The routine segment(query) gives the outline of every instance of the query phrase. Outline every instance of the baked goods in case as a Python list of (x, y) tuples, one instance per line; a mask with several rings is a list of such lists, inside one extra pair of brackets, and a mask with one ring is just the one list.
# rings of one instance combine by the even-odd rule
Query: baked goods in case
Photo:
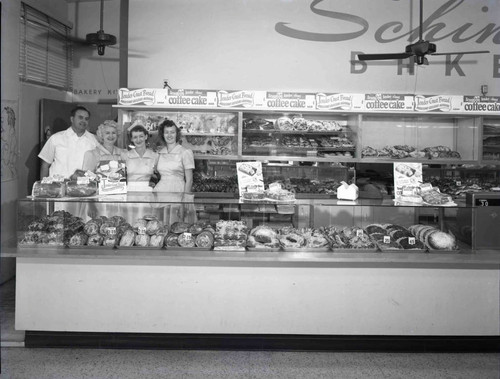
[(215, 248), (224, 248), (224, 250), (228, 249), (228, 250), (232, 247), (237, 248), (241, 248), (245, 246), (247, 241), (248, 227), (245, 221), (240, 221), (232, 220), (224, 221), (226, 220), (221, 220), (216, 223), (216, 231), (214, 237), (214, 244)]
[(262, 225), (252, 229), (249, 234), (247, 241), (247, 247), (251, 248), (262, 249), (275, 249), (280, 247), (280, 242), (279, 242), (277, 233), (274, 229), (266, 225)]
[(442, 205), (446, 204), (453, 203), (453, 200), (451, 196), (440, 192), (439, 189), (433, 187), (431, 189), (421, 192), (421, 196), (424, 202), (428, 204), (435, 205)]
[(214, 241), (214, 237), (211, 231), (206, 230), (201, 232), (196, 236), (195, 243), (196, 247), (203, 248), (209, 248), (213, 246)]
[(51, 198), (64, 197), (66, 193), (66, 186), (64, 182), (58, 182), (56, 181), (52, 182), (48, 182), (36, 181), (33, 185), (32, 192), (32, 196), (36, 198)]
[(365, 227), (370, 236), (377, 244), (381, 250), (425, 250), (426, 246), (418, 240), (409, 228), (395, 224), (372, 224)]
[(288, 117), (284, 116), (278, 118), (275, 123), (275, 129), (282, 131), (291, 131), (294, 129), (293, 124), (293, 120)]
[(431, 249), (436, 250), (453, 250), (457, 249), (456, 242), (456, 238), (450, 233), (443, 232), (436, 228), (431, 226), (418, 224), (416, 225), (412, 225), (409, 229), (415, 234), (417, 238)]
[(98, 186), (96, 181), (90, 181), (87, 183), (80, 183), (77, 181), (68, 181), (66, 184), (66, 195), (70, 197), (86, 197), (96, 195), (97, 193)]
[(306, 242), (304, 237), (297, 229), (289, 227), (284, 228), (280, 229), (278, 238), (281, 246), (285, 249), (293, 249), (300, 248), (304, 247)]
[(169, 233), (166, 237), (164, 241), (164, 245), (168, 248), (169, 247), (178, 247), (180, 246), (178, 242), (178, 235), (173, 233)]
[(195, 247), (195, 239), (192, 234), (188, 232), (183, 232), (185, 233), (181, 233), (178, 237), (178, 242), (181, 247), (189, 247), (187, 248)]
[(136, 234), (132, 229), (127, 229), (129, 230), (124, 231), (119, 241), (119, 246), (128, 247), (133, 246), (135, 242), (135, 238)]
[(117, 240), (116, 236), (112, 235), (109, 235), (104, 237), (103, 244), (105, 246), (112, 247), (116, 246), (117, 242)]
[(137, 234), (135, 238), (135, 246), (147, 247), (149, 245), (150, 241), (150, 236), (147, 234)]
[(329, 241), (323, 233), (323, 232), (318, 229), (312, 228), (307, 228), (300, 230), (305, 239), (305, 247), (312, 249), (324, 248), (329, 247)]
[(170, 228), (170, 232), (178, 234), (182, 233), (187, 232), (190, 226), (190, 224), (189, 223), (181, 222), (174, 222), (171, 226)]
[(94, 234), (90, 236), (89, 237), (87, 243), (88, 246), (100, 246), (103, 244), (104, 238), (102, 235), (98, 234)]
[(356, 227), (345, 227), (341, 229), (337, 228), (333, 226), (328, 226), (330, 227), (320, 228), (330, 241), (333, 248), (336, 249), (343, 249), (354, 250), (358, 249), (375, 250), (376, 248), (373, 242), (368, 235), (362, 228)]
[(86, 245), (88, 240), (88, 236), (86, 233), (82, 232), (79, 232), (75, 234), (69, 239), (69, 246), (82, 246)]
[(292, 121), (293, 125), (293, 130), (300, 131), (308, 131), (309, 129), (309, 125), (306, 119), (301, 117), (294, 117)]
[(157, 233), (163, 228), (163, 224), (160, 220), (156, 219), (151, 219), (153, 220), (149, 220), (146, 225), (146, 233), (151, 236), (155, 235)]
[(103, 220), (99, 218), (95, 218), (90, 220), (85, 224), (84, 229), (85, 233), (89, 236), (96, 234), (98, 234), (100, 230), (100, 226), (102, 225)]
[(425, 244), (414, 237), (402, 237), (396, 240), (396, 242), (406, 250), (414, 250), (416, 249), (421, 250), (425, 250), (426, 248)]

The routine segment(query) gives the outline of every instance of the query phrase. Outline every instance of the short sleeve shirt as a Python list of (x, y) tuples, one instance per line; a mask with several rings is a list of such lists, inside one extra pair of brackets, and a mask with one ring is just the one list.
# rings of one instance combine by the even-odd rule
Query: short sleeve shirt
[(49, 175), (52, 176), (56, 174), (61, 175), (68, 178), (78, 169), (82, 170), (85, 152), (96, 148), (99, 144), (95, 136), (91, 133), (87, 131), (79, 137), (70, 126), (68, 129), (57, 133), (50, 137), (42, 149), (38, 156), (40, 158), (51, 165), (49, 171)]
[(137, 153), (135, 149), (131, 149), (122, 155), (122, 158), (125, 162), (127, 170), (127, 181), (132, 182), (149, 182), (150, 179), (156, 167), (158, 159), (158, 153), (155, 152), (149, 149), (146, 150), (142, 157)]

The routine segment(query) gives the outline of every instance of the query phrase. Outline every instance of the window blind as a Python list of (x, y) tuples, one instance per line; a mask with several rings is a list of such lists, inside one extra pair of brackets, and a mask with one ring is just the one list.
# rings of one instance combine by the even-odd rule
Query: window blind
[(20, 53), (19, 76), (22, 81), (35, 83), (59, 89), (70, 90), (72, 87), (72, 50), (71, 41), (69, 37), (70, 29), (69, 27), (37, 10), (21, 2), (20, 33)]

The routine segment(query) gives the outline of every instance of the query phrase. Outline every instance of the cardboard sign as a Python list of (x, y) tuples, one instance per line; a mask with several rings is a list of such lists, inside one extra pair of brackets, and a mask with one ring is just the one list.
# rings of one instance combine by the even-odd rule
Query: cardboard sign
[(236, 163), (237, 168), (237, 172), (238, 184), (240, 196), (246, 192), (264, 192), (264, 185), (262, 167), (262, 162), (250, 161), (248, 162), (240, 162)]
[(398, 162), (394, 162), (394, 185), (395, 201), (402, 202), (421, 203), (422, 199), (419, 194), (419, 190), (423, 180), (422, 175), (422, 163)]

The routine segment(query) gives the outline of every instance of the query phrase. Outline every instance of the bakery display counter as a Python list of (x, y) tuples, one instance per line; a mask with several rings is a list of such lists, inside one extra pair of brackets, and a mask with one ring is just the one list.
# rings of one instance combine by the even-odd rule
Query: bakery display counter
[(87, 255), (120, 256), (168, 256), (172, 253), (200, 254), (206, 257), (236, 256), (245, 258), (260, 257), (288, 260), (300, 259), (336, 261), (340, 254), (359, 256), (387, 254), (448, 255), (469, 254), (476, 251), (471, 247), (475, 209), (474, 205), (461, 200), (442, 206), (426, 204), (398, 203), (391, 198), (361, 199), (350, 201), (327, 198), (291, 199), (287, 200), (201, 197), (192, 194), (130, 193), (125, 195), (109, 195), (84, 199), (60, 198), (53, 199), (27, 198), (19, 201), (18, 249), (23, 255), (52, 254), (63, 256), (80, 255), (82, 250), (88, 249)]
[[(459, 233), (472, 235), (472, 205), (461, 202), (452, 207), (397, 205), (389, 198), (348, 201), (333, 199), (297, 199), (291, 203), (293, 214), (279, 214), (277, 204), (265, 203), (250, 204), (234, 198), (204, 198), (187, 194), (130, 194), (80, 201), (61, 199), (19, 199), (19, 237), (9, 249), (2, 249), (2, 256), (16, 257), (16, 329), (26, 331), (28, 345), (35, 334), (57, 339), (64, 335), (67, 346), (72, 344), (72, 332), (104, 334), (131, 333), (128, 344), (143, 333), (174, 334), (306, 335), (453, 336), (498, 336), (500, 256), (496, 248), (472, 250)], [(19, 240), (39, 236), (43, 245), (19, 246)], [(98, 234), (111, 245), (77, 245), (86, 240), (100, 241)], [(138, 246), (153, 238), (163, 238), (162, 246)], [(202, 241), (213, 243), (210, 247), (196, 248), (197, 236), (204, 234)], [(121, 246), (120, 233), (129, 233), (128, 246)], [(430, 250), (431, 243), (446, 247), (451, 240), (450, 249)], [(392, 250), (380, 250), (380, 243), (398, 247)], [(196, 219), (189, 221), (174, 218), (195, 214)], [(430, 246), (425, 249), (418, 248), (417, 240)]]

